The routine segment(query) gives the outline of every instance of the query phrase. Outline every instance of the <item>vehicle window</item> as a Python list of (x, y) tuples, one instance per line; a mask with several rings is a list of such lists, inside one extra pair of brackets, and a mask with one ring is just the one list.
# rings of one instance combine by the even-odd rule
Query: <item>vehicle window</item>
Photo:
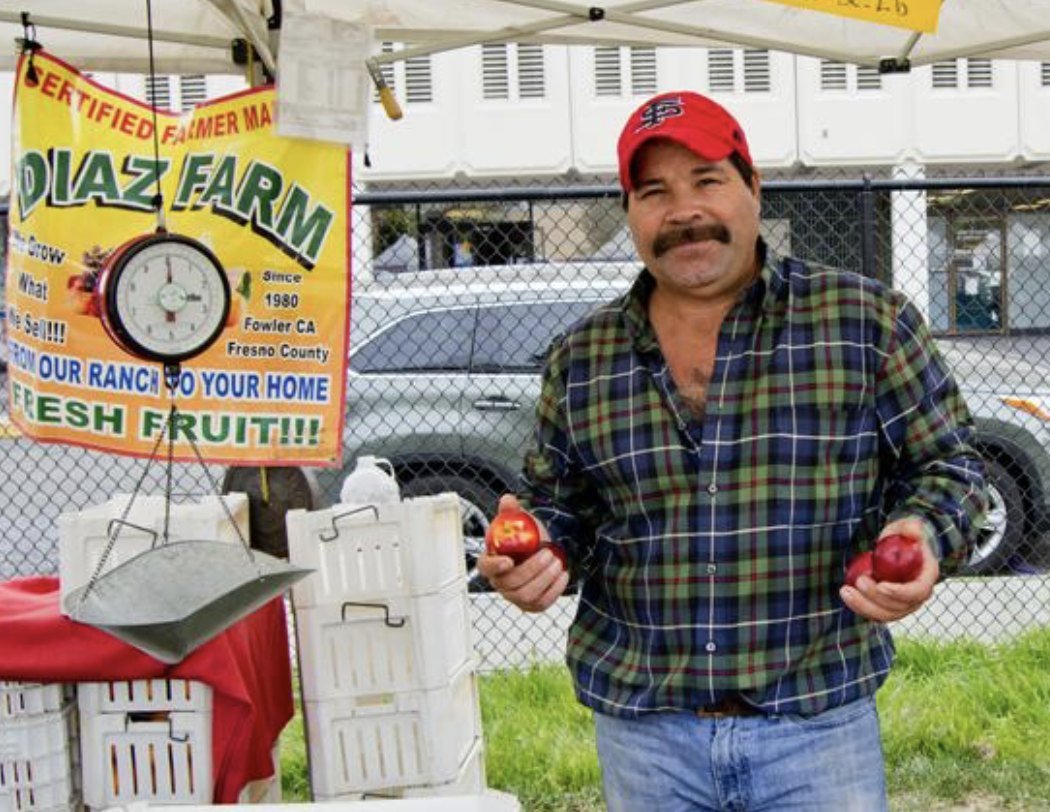
[(578, 301), (574, 302), (541, 302), (490, 306), (479, 308), (477, 333), (471, 368), (473, 372), (528, 372), (541, 370), (549, 344), (555, 336), (598, 306), (600, 301)]
[(441, 371), (466, 371), (469, 364), (471, 338), (474, 316), (473, 309), (457, 308), (412, 314), (383, 329), (367, 339), (351, 354), (350, 367), (357, 372)]

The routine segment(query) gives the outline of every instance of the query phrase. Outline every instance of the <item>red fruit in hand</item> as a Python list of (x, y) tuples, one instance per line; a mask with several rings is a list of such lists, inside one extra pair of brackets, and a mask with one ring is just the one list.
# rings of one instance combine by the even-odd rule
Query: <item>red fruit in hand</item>
[(491, 554), (509, 556), (518, 565), (536, 552), (540, 546), (540, 531), (538, 523), (528, 512), (515, 508), (500, 510), (493, 519), (486, 533), (486, 550)]
[(846, 586), (856, 586), (857, 581), (861, 575), (866, 575), (873, 578), (873, 553), (870, 551), (865, 551), (854, 557), (850, 562), (847, 568), (845, 579)]
[(540, 547), (548, 550), (561, 562), (563, 570), (569, 570), (567, 554), (564, 548), (559, 544), (551, 542), (543, 542)]
[(876, 580), (903, 583), (909, 582), (917, 578), (923, 568), (923, 555), (921, 547), (922, 542), (916, 538), (899, 534), (894, 534), (879, 539), (874, 550), (872, 570)]

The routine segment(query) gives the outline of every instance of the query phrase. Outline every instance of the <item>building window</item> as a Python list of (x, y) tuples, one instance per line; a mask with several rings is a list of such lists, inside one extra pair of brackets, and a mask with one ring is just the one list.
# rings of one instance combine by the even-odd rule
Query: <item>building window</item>
[(708, 69), (709, 89), (713, 92), (723, 92), (730, 93), (735, 91), (735, 69), (733, 51), (728, 49), (713, 49), (708, 51)]
[(967, 85), (971, 88), (989, 88), (993, 87), (993, 66), (990, 59), (975, 59), (966, 59), (967, 67)]
[(518, 44), (517, 49), (518, 88), (520, 98), (545, 98), (545, 67), (543, 46), (539, 45), (530, 45)]
[(202, 75), (184, 75), (179, 78), (181, 111), (186, 111), (206, 100), (207, 96), (207, 89), (205, 77)]
[(728, 49), (710, 49), (708, 53), (708, 75), (710, 91), (716, 93), (732, 93), (736, 92), (753, 93), (769, 92), (772, 86), (769, 51), (764, 50), (748, 49), (743, 51)]
[(655, 48), (631, 47), (630, 52), (631, 80), (632, 95), (650, 95), (656, 92), (657, 86), (657, 75), (656, 52)]
[(405, 67), (406, 101), (413, 103), (428, 103), (433, 101), (433, 92), (431, 62), (430, 56), (421, 56), (407, 59), (404, 63)]
[(743, 51), (744, 67), (744, 92), (749, 93), (770, 92), (771, 86), (770, 58), (768, 51), (751, 49)]
[(958, 67), (956, 59), (948, 61), (937, 62), (932, 65), (932, 84), (933, 88), (956, 88), (958, 84)]
[[(380, 65), (380, 71), (385, 83), (396, 96), (399, 85), (403, 87), (405, 101), (411, 103), (425, 103), (433, 101), (433, 84), (431, 60), (430, 56), (420, 56), (394, 63), (387, 63)], [(402, 49), (402, 45), (391, 42), (382, 42), (380, 49), (381, 54), (389, 54)], [(372, 101), (379, 102), (378, 92), (374, 92)]]
[(847, 90), (847, 67), (844, 63), (830, 60), (822, 60), (820, 66), (820, 86), (822, 91), (843, 91)]
[(865, 66), (854, 66), (831, 60), (822, 60), (820, 67), (820, 86), (822, 91), (846, 91), (851, 89), (851, 75), (852, 77), (852, 88), (856, 91), (881, 90), (881, 77), (877, 68)]
[(1050, 87), (1050, 62), (1041, 62), (1041, 85), (1044, 87)]
[(162, 110), (172, 110), (171, 95), (171, 84), (169, 76), (145, 76), (145, 97), (147, 104)]
[(482, 49), (482, 70), (483, 98), (493, 100), (508, 100), (512, 98), (511, 91), (512, 85), (517, 87), (517, 98), (543, 98), (545, 94), (545, 78), (544, 55), (541, 45), (483, 44)]
[(507, 50), (508, 46), (504, 44), (482, 44), (482, 59), (483, 99), (505, 100), (509, 98), (509, 70)]
[(973, 58), (969, 59), (950, 60), (933, 64), (932, 82), (934, 88), (955, 88), (962, 87), (961, 77), (965, 77), (965, 88), (992, 88), (994, 84), (993, 63), (988, 59)]
[(595, 67), (595, 92), (598, 97), (618, 96), (622, 94), (622, 74), (620, 62), (620, 48), (613, 46), (597, 46), (594, 51)]
[(859, 66), (856, 68), (857, 90), (881, 90), (882, 86), (882, 76), (879, 72), (878, 68), (869, 66)]
[(598, 46), (594, 48), (595, 70), (595, 95), (602, 97), (622, 97), (626, 90), (631, 96), (650, 95), (657, 90), (656, 48), (641, 47)]

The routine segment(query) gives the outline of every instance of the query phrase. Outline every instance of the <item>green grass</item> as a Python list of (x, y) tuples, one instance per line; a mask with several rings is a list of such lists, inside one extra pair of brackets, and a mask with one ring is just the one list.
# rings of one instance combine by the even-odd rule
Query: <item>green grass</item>
[[(966, 642), (939, 643), (898, 640), (898, 663), (878, 697), (892, 806), (898, 812), (945, 810), (1050, 810), (1050, 630), (1037, 630), (1003, 646), (993, 647)], [(488, 784), (518, 795), (524, 812), (599, 812), (603, 808), (590, 712), (576, 703), (566, 669), (544, 665), (525, 672), (506, 672), (480, 678)], [(302, 728), (297, 717), (282, 736), (282, 764), (285, 800), (304, 800), (308, 797)]]

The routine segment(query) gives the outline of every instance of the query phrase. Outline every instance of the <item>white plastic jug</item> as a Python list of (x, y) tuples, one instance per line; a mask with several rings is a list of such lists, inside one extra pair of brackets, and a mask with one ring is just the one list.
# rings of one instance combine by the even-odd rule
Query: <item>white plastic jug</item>
[(346, 477), (340, 490), (340, 502), (351, 504), (376, 504), (400, 501), (400, 490), (395, 478), (392, 464), (387, 459), (366, 455), (357, 458), (355, 467)]

